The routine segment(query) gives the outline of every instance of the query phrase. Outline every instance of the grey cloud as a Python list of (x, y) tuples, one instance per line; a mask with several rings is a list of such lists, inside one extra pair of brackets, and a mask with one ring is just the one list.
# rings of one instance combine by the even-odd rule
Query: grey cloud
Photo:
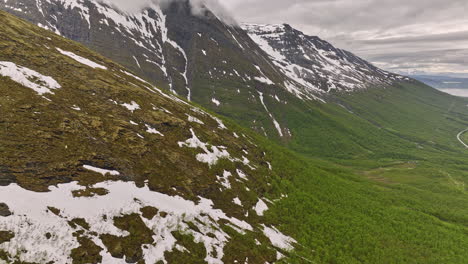
[(443, 42), (464, 41), (468, 41), (468, 31), (461, 31), (459, 32), (445, 33), (437, 34), (433, 34), (420, 36), (410, 37), (412, 36), (405, 37), (401, 37), (382, 39), (370, 39), (362, 41), (363, 43), (376, 45), (381, 44), (404, 43), (432, 42)]
[(338, 30), (347, 29), (359, 30), (368, 29), (384, 29), (389, 26), (405, 25), (409, 23), (425, 21), (436, 21), (442, 19), (452, 19), (457, 16), (464, 18), (466, 14), (467, 1), (463, 0), (453, 0), (449, 1), (437, 0), (323, 0), (316, 1), (300, 0), (292, 0), (288, 1), (280, 0), (226, 0), (222, 2), (232, 9), (239, 18), (256, 22), (272, 22), (278, 18), (287, 17), (291, 23), (306, 24), (317, 26), (326, 26), (326, 29), (334, 29)]
[(289, 23), (311, 35), (317, 35), (327, 40), (341, 48), (347, 49), (382, 67), (393, 70), (412, 68), (417, 71), (419, 67), (428, 70), (461, 71), (468, 72), (468, 54), (465, 49), (468, 45), (468, 18), (466, 14), (468, 7), (468, 1), (464, 0), (320, 0), (313, 1), (305, 0), (226, 0), (222, 2), (236, 15), (238, 20), (261, 23)]

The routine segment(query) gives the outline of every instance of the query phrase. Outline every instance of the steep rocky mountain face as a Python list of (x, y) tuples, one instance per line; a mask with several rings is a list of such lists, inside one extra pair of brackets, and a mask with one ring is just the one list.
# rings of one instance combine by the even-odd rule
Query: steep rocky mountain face
[(167, 30), (161, 9), (156, 7), (136, 15), (127, 15), (107, 5), (97, 1), (81, 0), (24, 0), (20, 1), (0, 1), (1, 8), (44, 28), (68, 38), (82, 43), (104, 55), (111, 58), (149, 80), (168, 89), (173, 85), (185, 89), (186, 83), (185, 69), (186, 65), (185, 54), (179, 45), (167, 38)]
[[(0, 154), (0, 263), (181, 263), (227, 263), (244, 262), (248, 259), (253, 263), (273, 262), (286, 257), (295, 244), (295, 240), (281, 233), (264, 215), (273, 203), (266, 198), (281, 199), (282, 194), (274, 182), (280, 179), (271, 165), (268, 151), (252, 138), (208, 113), (158, 89), (121, 66), (83, 47), (4, 12), (0, 13)], [(241, 249), (247, 245), (255, 245), (255, 251)]]
[[(269, 77), (275, 79), (282, 78), (267, 63), (271, 63), (261, 55), (261, 51), (240, 27), (224, 23), (208, 10), (203, 16), (193, 16), (189, 1), (179, 1), (171, 4), (163, 10), (157, 5), (152, 5), (136, 14), (125, 13), (102, 2), (91, 0), (31, 0), (9, 1), (1, 0), (0, 8), (32, 22), (65, 37), (79, 42), (118, 62), (147, 79), (190, 100), (200, 94), (207, 93), (206, 87), (197, 84), (198, 79), (239, 79), (245, 81), (253, 79), (257, 76), (249, 76), (249, 72), (255, 72), (261, 78), (261, 73), (254, 65), (261, 66)], [(232, 71), (232, 64), (244, 64), (236, 72)], [(206, 63), (210, 65), (212, 71), (204, 71)]]
[(282, 70), (284, 74), (302, 85), (306, 88), (306, 92), (312, 93), (322, 91), (329, 92), (333, 90), (340, 91), (353, 91), (374, 86), (385, 86), (393, 84), (396, 81), (409, 79), (398, 75), (383, 71), (364, 60), (347, 51), (336, 48), (329, 43), (315, 36), (308, 36), (286, 24), (280, 25), (275, 25), (243, 24), (242, 27), (249, 35), (270, 57), (278, 68)]
[(160, 6), (153, 5), (136, 14), (128, 14), (101, 2), (90, 0), (26, 0), (12, 1), (1, 0), (0, 8), (73, 40), (80, 42), (131, 69), (147, 79), (176, 92), (184, 97), (205, 103), (206, 94), (210, 92), (206, 86), (215, 86), (221, 83), (233, 81), (242, 86), (267, 84), (276, 88), (283, 88), (303, 98), (313, 99), (333, 90), (342, 91), (350, 91), (375, 85), (389, 85), (402, 78), (379, 69), (349, 52), (338, 49), (317, 37), (308, 36), (286, 25), (265, 25), (243, 24), (242, 27), (225, 23), (208, 10), (203, 15), (193, 15), (189, 1), (174, 2), (162, 10)]

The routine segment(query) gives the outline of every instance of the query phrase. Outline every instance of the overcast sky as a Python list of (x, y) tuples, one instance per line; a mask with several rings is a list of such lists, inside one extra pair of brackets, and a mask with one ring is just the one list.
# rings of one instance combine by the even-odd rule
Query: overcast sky
[[(218, 1), (240, 22), (271, 23), (287, 23), (311, 35), (316, 35), (330, 42), (340, 48), (347, 49), (381, 67), (388, 70), (400, 72), (416, 71), (433, 72), (447, 72), (468, 73), (468, 0), (190, 0), (196, 3), (203, 1), (211, 3)], [(151, 0), (101, 0), (114, 2), (127, 9), (138, 8), (143, 3)], [(172, 0), (152, 0), (155, 1), (174, 1)]]
[(337, 46), (351, 51), (386, 69), (398, 71), (457, 72), (468, 73), (468, 0), (220, 0), (239, 21), (262, 23), (288, 23), (311, 35), (317, 35)]

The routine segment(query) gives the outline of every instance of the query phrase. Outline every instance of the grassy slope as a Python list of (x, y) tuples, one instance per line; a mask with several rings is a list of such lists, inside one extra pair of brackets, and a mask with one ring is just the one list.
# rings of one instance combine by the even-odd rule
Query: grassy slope
[(456, 140), (455, 135), (468, 124), (466, 101), (440, 93), (433, 89), (423, 85), (408, 83), (404, 83), (385, 89), (377, 88), (351, 94), (339, 95), (328, 100), (338, 104), (313, 104), (299, 107), (307, 109), (302, 115), (297, 115), (298, 110), (289, 110), (285, 107), (277, 110), (278, 115), (282, 114), (296, 137), (286, 145), (297, 151), (312, 156), (318, 155), (339, 158), (377, 158), (403, 156), (421, 152), (421, 149), (432, 152), (445, 153), (455, 153), (460, 152), (460, 147)]
[[(306, 106), (299, 103), (271, 108), (274, 115), (286, 121), (296, 137), (284, 143), (299, 154), (291, 154), (284, 150), (277, 150), (273, 163), (281, 175), (292, 175), (291, 182), (284, 181), (284, 187), (288, 189), (289, 198), (282, 200), (268, 216), (278, 223), (283, 223), (283, 228), (298, 238), (302, 246), (297, 253), (316, 263), (463, 263), (468, 256), (464, 247), (468, 241), (468, 198), (465, 187), (468, 182), (466, 151), (457, 141), (456, 134), (468, 125), (466, 100), (446, 95), (421, 84), (406, 83), (389, 89), (376, 89), (331, 99), (342, 105), (313, 103)], [(297, 256), (296, 263), (308, 262)], [(274, 100), (267, 97), (268, 104), (274, 104)], [(235, 119), (243, 114), (237, 112)]]
[[(319, 263), (461, 263), (468, 257), (462, 246), (467, 243), (468, 212), (465, 205), (468, 201), (463, 185), (467, 183), (466, 150), (460, 147), (455, 135), (468, 125), (466, 101), (443, 94), (420, 84), (407, 83), (386, 89), (372, 89), (354, 94), (338, 95), (327, 100), (343, 105), (312, 102), (304, 102), (285, 92), (252, 83), (250, 88), (239, 84), (238, 78), (211, 81), (207, 73), (213, 63), (198, 65), (197, 71), (206, 73), (202, 77), (194, 80), (193, 99), (204, 106), (262, 134), (263, 126), (269, 137), (297, 153), (297, 155), (258, 136), (257, 140), (272, 151), (274, 166), (283, 181), (278, 188), (289, 194), (289, 198), (283, 200), (266, 216), (273, 222), (282, 224), (282, 229), (297, 238), (301, 244), (298, 254)], [(264, 92), (267, 106), (282, 126), (291, 129), (294, 138), (279, 138), (270, 118), (260, 103), (256, 89)], [(246, 69), (245, 65), (230, 61), (229, 68)], [(271, 98), (272, 93), (289, 102), (285, 105)], [(214, 106), (210, 101), (214, 97), (222, 102), (221, 107)], [(301, 263), (305, 261), (298, 257), (294, 262)]]
[[(468, 123), (466, 100), (446, 95), (424, 86), (416, 84), (404, 84), (390, 89), (376, 89), (354, 94), (340, 96), (340, 104), (352, 111), (351, 115), (342, 107), (333, 104), (317, 105), (311, 114), (315, 119), (313, 125), (304, 122), (296, 131), (297, 138), (288, 143), (290, 147), (311, 157), (327, 156), (334, 164), (326, 162), (319, 166), (328, 172), (320, 176), (313, 168), (307, 169), (293, 179), (294, 190), (290, 198), (281, 203), (281, 209), (277, 211), (278, 215), (287, 216), (291, 228), (301, 235), (303, 244), (313, 249), (312, 258), (320, 263), (462, 263), (468, 257), (462, 246), (468, 243), (468, 198), (465, 187), (468, 182), (467, 150), (457, 141), (456, 136)], [(298, 116), (290, 115), (289, 120)], [(316, 159), (313, 164), (321, 164)]]
[[(342, 94), (329, 98), (330, 104), (304, 103), (283, 93), (279, 98), (288, 98), (290, 103), (286, 105), (276, 103), (272, 97), (264, 96), (270, 110), (281, 123), (292, 130), (293, 139), (275, 139), (298, 153), (295, 160), (280, 151), (275, 157), (276, 166), (283, 168), (283, 175), (293, 174), (289, 188), (289, 199), (283, 200), (271, 215), (296, 237), (300, 237), (300, 241), (304, 248), (299, 251), (301, 255), (319, 263), (461, 263), (468, 257), (463, 246), (468, 243), (468, 198), (465, 187), (468, 182), (467, 150), (456, 140), (456, 135), (468, 125), (467, 100), (447, 95), (419, 83), (402, 83), (386, 89), (378, 88), (351, 94)], [(264, 111), (253, 98), (248, 100), (252, 103), (240, 109), (236, 106), (241, 99), (233, 95), (234, 86), (226, 82), (225, 87), (226, 98), (231, 97), (235, 100), (217, 111), (238, 121), (245, 126), (253, 127), (251, 119), (259, 120), (273, 139), (276, 132), (269, 118), (264, 116)], [(304, 260), (297, 258), (298, 264)]]
[[(397, 183), (393, 184), (374, 183), (351, 171), (327, 164), (327, 172), (322, 172), (313, 167), (306, 168), (293, 179), (289, 199), (281, 201), (271, 214), (284, 224), (283, 228), (296, 236), (303, 247), (298, 250), (301, 255), (319, 263), (462, 263), (468, 256), (464, 246), (467, 242), (467, 213), (466, 205), (468, 201), (466, 194), (446, 186), (439, 187), (437, 192), (432, 192), (426, 188), (421, 189), (410, 185)], [(424, 170), (414, 173), (419, 176)], [(433, 175), (434, 181), (438, 180), (437, 175)], [(297, 164), (287, 164), (291, 166), (301, 166)], [(289, 166), (288, 171), (293, 171)]]
[[(377, 159), (329, 160), (315, 158), (292, 152), (258, 135), (250, 134), (259, 145), (273, 155), (272, 164), (279, 178), (274, 189), (289, 196), (285, 199), (276, 200), (276, 204), (266, 215), (268, 221), (279, 226), (282, 231), (298, 239), (299, 244), (296, 251), (290, 254), (291, 259), (287, 263), (463, 263), (468, 256), (464, 246), (468, 241), (468, 198), (465, 188), (468, 178), (467, 168), (463, 163), (463, 156), (453, 159), (448, 155), (434, 155), (436, 161), (424, 160), (416, 162), (394, 158)], [(445, 159), (454, 163), (442, 165), (437, 161)], [(279, 195), (272, 193), (272, 198)]]

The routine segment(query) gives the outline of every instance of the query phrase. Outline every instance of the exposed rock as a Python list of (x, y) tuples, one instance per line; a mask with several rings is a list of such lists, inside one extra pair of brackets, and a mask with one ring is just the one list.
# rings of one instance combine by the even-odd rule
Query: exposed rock
[(15, 181), (15, 177), (11, 174), (10, 170), (9, 170), (5, 167), (0, 165), (0, 186), (6, 186), (14, 182)]
[(14, 239), (14, 234), (8, 231), (0, 231), (0, 244), (7, 242), (9, 242), (13, 237)]
[(8, 205), (4, 203), (0, 203), (0, 216), (5, 217), (12, 215), (11, 211), (9, 209)]

